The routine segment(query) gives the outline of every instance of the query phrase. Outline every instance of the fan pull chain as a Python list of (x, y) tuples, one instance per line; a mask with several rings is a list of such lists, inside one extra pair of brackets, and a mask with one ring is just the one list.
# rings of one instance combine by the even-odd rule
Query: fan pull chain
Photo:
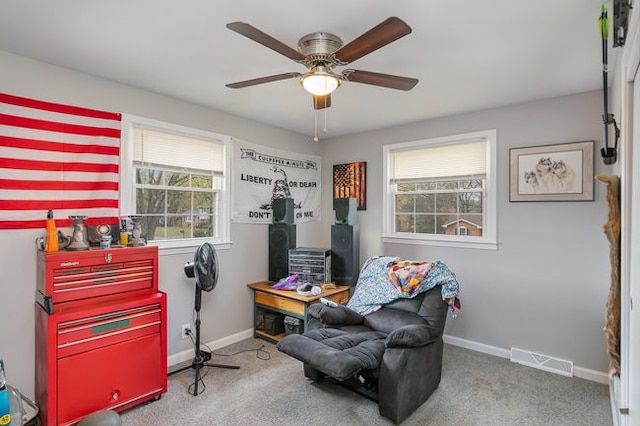
[(314, 110), (314, 136), (313, 140), (316, 142), (318, 142), (317, 129), (317, 110)]
[(328, 115), (327, 108), (325, 108), (324, 111), (324, 128), (323, 130), (326, 135), (328, 132), (327, 127)]
[[(319, 139), (318, 136), (318, 103), (317, 98), (314, 97), (314, 136), (313, 140), (317, 143)], [(324, 120), (323, 133), (328, 135), (328, 113), (326, 105), (323, 107), (324, 113)], [(323, 101), (326, 102), (326, 99)]]

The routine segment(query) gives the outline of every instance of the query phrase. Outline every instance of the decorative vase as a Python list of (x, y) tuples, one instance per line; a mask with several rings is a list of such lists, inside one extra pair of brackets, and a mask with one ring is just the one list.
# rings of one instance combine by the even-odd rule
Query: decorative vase
[(144, 216), (136, 215), (131, 215), (127, 217), (129, 217), (133, 224), (132, 231), (132, 236), (130, 240), (127, 245), (130, 246), (143, 246), (147, 244), (141, 237), (141, 222)]
[(65, 250), (76, 251), (85, 250), (89, 250), (90, 247), (88, 241), (85, 231), (84, 222), (88, 216), (68, 216), (73, 222), (73, 232), (70, 243), (65, 247)]

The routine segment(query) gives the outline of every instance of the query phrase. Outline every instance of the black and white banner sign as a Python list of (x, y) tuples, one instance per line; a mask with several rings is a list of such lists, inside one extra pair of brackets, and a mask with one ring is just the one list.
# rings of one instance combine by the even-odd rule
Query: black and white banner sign
[(293, 198), (295, 223), (303, 223), (320, 219), (321, 201), (321, 157), (282, 151), (241, 141), (234, 140), (233, 147), (233, 221), (239, 223), (272, 223), (272, 201), (276, 198)]

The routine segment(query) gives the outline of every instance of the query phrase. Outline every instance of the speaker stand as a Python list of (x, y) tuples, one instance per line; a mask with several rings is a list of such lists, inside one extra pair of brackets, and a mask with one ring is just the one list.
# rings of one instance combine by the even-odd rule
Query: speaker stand
[(231, 369), (239, 369), (239, 366), (222, 364), (207, 363), (205, 359), (206, 358), (210, 359), (212, 355), (210, 352), (202, 351), (200, 346), (201, 346), (200, 326), (201, 324), (200, 315), (202, 292), (202, 290), (199, 285), (196, 285), (196, 292), (194, 310), (196, 311), (195, 332), (196, 337), (195, 342), (195, 357), (191, 365), (179, 369), (168, 373), (169, 376), (186, 370), (190, 368), (195, 370), (194, 382), (189, 386), (188, 390), (193, 396), (197, 396), (199, 392), (199, 385), (202, 381), (203, 391), (206, 389), (201, 372), (202, 367), (213, 367)]

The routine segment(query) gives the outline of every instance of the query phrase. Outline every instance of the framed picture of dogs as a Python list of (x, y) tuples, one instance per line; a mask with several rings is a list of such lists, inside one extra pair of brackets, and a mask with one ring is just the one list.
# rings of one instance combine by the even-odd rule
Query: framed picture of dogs
[(532, 201), (594, 201), (594, 141), (583, 141), (570, 143), (510, 149), (510, 202)]

